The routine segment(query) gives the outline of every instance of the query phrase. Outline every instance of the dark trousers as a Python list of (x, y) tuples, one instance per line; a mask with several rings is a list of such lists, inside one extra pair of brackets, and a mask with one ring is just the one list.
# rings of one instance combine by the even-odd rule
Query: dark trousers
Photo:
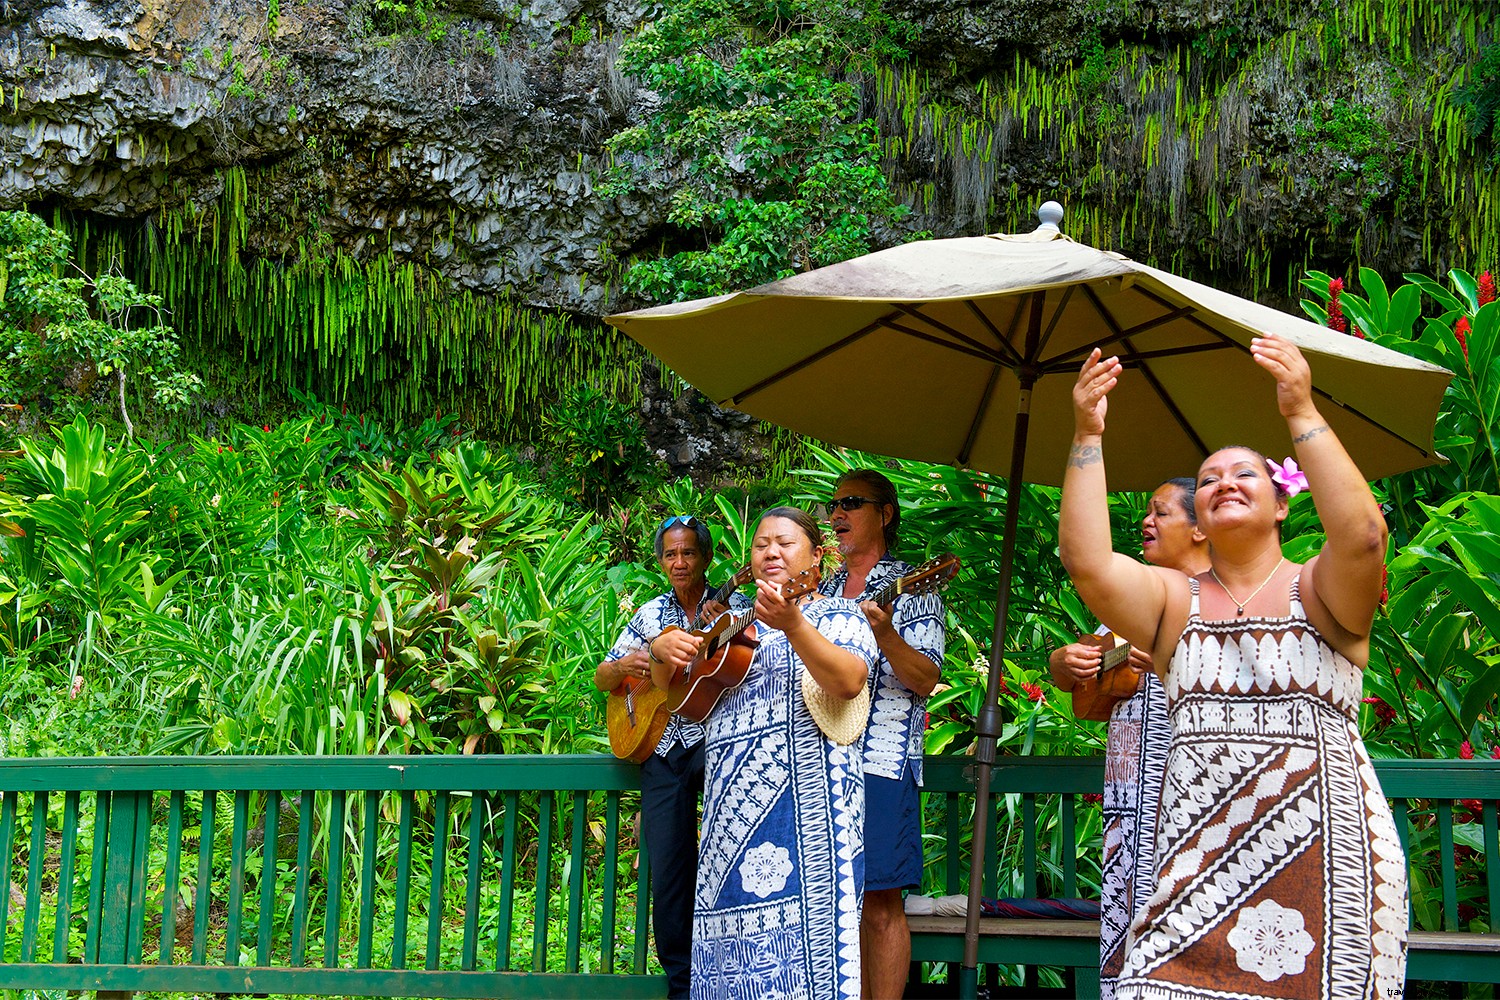
[(653, 920), (657, 957), (669, 978), (669, 998), (689, 997), (691, 957), (691, 935), (697, 867), (698, 835), (698, 800), (704, 784), (704, 746), (702, 742), (689, 750), (675, 744), (665, 758), (654, 754), (641, 765), (642, 825), (651, 872)]

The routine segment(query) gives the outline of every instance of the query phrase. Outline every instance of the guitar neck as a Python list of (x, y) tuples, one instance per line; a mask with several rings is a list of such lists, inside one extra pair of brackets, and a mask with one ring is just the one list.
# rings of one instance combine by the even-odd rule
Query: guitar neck
[(866, 599), (884, 607), (892, 603), (896, 597), (902, 593), (902, 585), (905, 578), (898, 578), (888, 582), (880, 587), (875, 593)]

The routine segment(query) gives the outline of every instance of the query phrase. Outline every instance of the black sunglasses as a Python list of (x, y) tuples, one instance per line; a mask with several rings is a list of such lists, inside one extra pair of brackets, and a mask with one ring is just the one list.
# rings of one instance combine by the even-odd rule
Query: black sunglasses
[(877, 500), (870, 498), (858, 496), (850, 496), (834, 499), (823, 505), (829, 517), (837, 509), (849, 512), (860, 509), (867, 504), (879, 504)]

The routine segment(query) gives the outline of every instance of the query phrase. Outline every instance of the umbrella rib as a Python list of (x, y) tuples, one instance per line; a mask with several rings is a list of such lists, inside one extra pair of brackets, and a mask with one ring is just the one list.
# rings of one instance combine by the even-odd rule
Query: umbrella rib
[(1121, 330), (1118, 323), (1105, 307), (1092, 287), (1084, 284), (1083, 292), (1117, 339), (1132, 355), (1146, 381), (1177, 424), (1198, 448), (1200, 455), (1207, 456), (1208, 450), (1201, 438), (1157, 377), (1133, 344), (1131, 335)]
[[(1218, 336), (1217, 331), (1198, 320), (1193, 315), (1195, 311), (1193, 307), (1180, 307), (1153, 319), (1145, 321), (1127, 329), (1120, 329), (1110, 316), (1101, 310), (1101, 314), (1114, 332), (1111, 336), (1102, 338), (1049, 359), (1044, 363), (1050, 367), (1055, 364), (1073, 362), (1097, 348), (1101, 348), (1118, 340), (1135, 336), (1178, 319), (1185, 318), (1206, 330)], [(1159, 304), (1166, 304), (1153, 297)], [(1186, 353), (1186, 350), (1171, 353)]]
[[(1167, 357), (1184, 356), (1195, 353), (1224, 350), (1231, 346), (1233, 342), (1200, 344), (1182, 348), (1143, 351), (1132, 351), (1118, 355), (1119, 362), (1126, 367), (1135, 367), (1146, 361)], [(1071, 356), (1063, 355), (1049, 361), (1042, 372), (1048, 375), (1076, 370), (1077, 354)], [(1130, 338), (1126, 337), (1120, 340), (1124, 342)]]
[[(917, 307), (901, 303), (895, 303), (896, 308), (910, 316), (927, 324), (980, 351), (989, 352), (991, 348), (951, 327), (922, 313)], [(1002, 340), (1002, 346), (1009, 347)], [(898, 329), (892, 324), (892, 329)], [(991, 328), (992, 332), (999, 333)]]
[(1009, 355), (1013, 364), (1018, 366), (1022, 363), (1022, 359), (1015, 351), (1010, 339), (1018, 325), (1024, 301), (1018, 299), (1016, 309), (1013, 313), (1010, 324), (1010, 330), (1003, 335), (989, 318), (978, 307), (973, 299), (965, 299), (964, 304), (974, 316), (992, 335), (1000, 346), (1001, 350)]
[(957, 457), (957, 464), (961, 467), (967, 466), (975, 440), (992, 399), (993, 393), (1001, 371), (1001, 366), (997, 364), (992, 367), (990, 375), (973, 419), (965, 437), (964, 443)]
[[(1164, 406), (1175, 420), (1183, 431), (1197, 447), (1201, 455), (1206, 457), (1209, 453), (1207, 446), (1160, 380), (1142, 358), (1139, 364), (1139, 369)], [(1132, 352), (1136, 351), (1129, 337), (1124, 337), (1121, 342)]]
[(1003, 360), (994, 352), (975, 342), (977, 350), (890, 321), (886, 318), (875, 322), (877, 326), (882, 326), (893, 331), (969, 356), (992, 363), (1003, 364)]
[[(1310, 391), (1335, 406), (1400, 441), (1425, 457), (1431, 457), (1434, 453), (1425, 446), (1412, 440), (1356, 407), (1337, 399), (1325, 390), (1313, 383)], [(1238, 349), (1245, 354), (1251, 354), (1249, 348), (1215, 330), (1193, 317), (1188, 317), (1206, 330), (1225, 341), (1227, 345)]]
[[(1039, 357), (1055, 329), (1076, 287), (1075, 285), (1067, 285), (1048, 325), (1031, 353), (1032, 361)], [(1106, 321), (1112, 328), (1116, 326), (1112, 318), (1105, 314)], [(1085, 292), (1090, 292), (1088, 286), (1084, 285)], [(1100, 308), (1095, 298), (1096, 308)]]
[(757, 393), (838, 351), (873, 332), (885, 324), (888, 317), (882, 317), (836, 342), (763, 379), (748, 388), (721, 401), (718, 405), (737, 405), (745, 399)]

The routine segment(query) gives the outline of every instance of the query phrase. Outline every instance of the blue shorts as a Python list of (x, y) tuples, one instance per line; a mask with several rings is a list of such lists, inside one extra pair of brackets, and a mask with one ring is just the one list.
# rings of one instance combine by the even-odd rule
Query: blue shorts
[(895, 780), (865, 774), (866, 815), (865, 828), (866, 890), (917, 889), (921, 883), (923, 860), (921, 830), (920, 789), (909, 767), (901, 780)]

